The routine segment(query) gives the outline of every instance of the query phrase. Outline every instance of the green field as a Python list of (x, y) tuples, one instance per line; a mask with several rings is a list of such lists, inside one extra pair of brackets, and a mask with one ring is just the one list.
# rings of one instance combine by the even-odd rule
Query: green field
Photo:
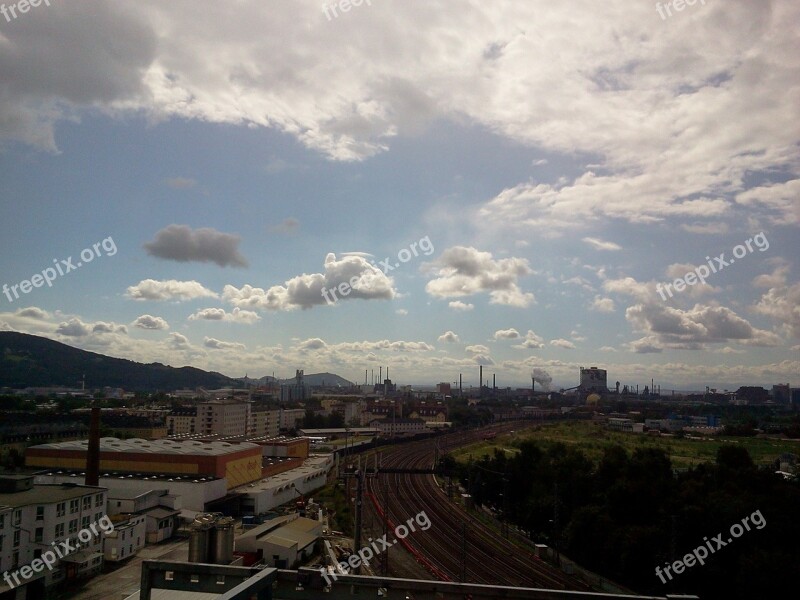
[(631, 453), (637, 448), (661, 448), (670, 458), (675, 468), (683, 468), (705, 462), (714, 462), (718, 447), (727, 444), (734, 444), (746, 448), (756, 465), (769, 464), (784, 452), (800, 453), (800, 441), (721, 436), (698, 439), (689, 439), (663, 436), (659, 437), (643, 434), (625, 433), (607, 430), (603, 424), (586, 421), (562, 421), (538, 425), (499, 436), (493, 440), (476, 443), (455, 451), (451, 454), (460, 462), (479, 458), (486, 454), (492, 455), (496, 449), (515, 454), (520, 443), (526, 440), (534, 440), (545, 446), (558, 442), (577, 447), (588, 457), (596, 462), (602, 457), (603, 449), (609, 445), (618, 444)]

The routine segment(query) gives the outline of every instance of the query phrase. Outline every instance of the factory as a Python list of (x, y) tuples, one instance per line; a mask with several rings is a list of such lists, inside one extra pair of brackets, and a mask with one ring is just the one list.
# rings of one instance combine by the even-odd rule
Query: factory
[[(229, 489), (259, 480), (262, 476), (262, 448), (258, 444), (192, 440), (180, 441), (164, 439), (152, 441), (136, 438), (125, 440), (109, 437), (100, 438), (100, 470), (118, 475), (169, 475), (197, 478), (207, 476), (225, 480)], [(80, 440), (46, 444), (29, 447), (26, 451), (26, 467), (31, 468), (73, 470), (85, 470), (87, 462), (88, 440)]]

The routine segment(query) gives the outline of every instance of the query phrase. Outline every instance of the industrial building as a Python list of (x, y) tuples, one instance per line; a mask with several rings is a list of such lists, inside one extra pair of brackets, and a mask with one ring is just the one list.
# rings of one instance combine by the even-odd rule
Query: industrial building
[[(196, 440), (177, 441), (168, 439), (149, 441), (137, 438), (127, 440), (105, 437), (100, 439), (100, 471), (124, 474), (171, 474), (183, 476), (209, 476), (226, 479), (228, 489), (261, 479), (262, 450), (260, 446), (244, 442), (238, 443), (215, 441), (203, 442)], [(76, 470), (85, 469), (87, 456), (87, 440), (37, 445), (26, 449), (26, 467), (33, 468)]]
[(251, 555), (249, 562), (258, 562), (263, 560), (267, 566), (281, 568), (293, 568), (298, 562), (302, 563), (313, 555), (315, 544), (322, 534), (323, 522), (302, 517), (294, 514), (274, 518), (246, 532), (237, 538), (235, 542), (235, 549), (237, 553), (245, 553)]
[(594, 367), (586, 368), (580, 367), (580, 384), (579, 389), (583, 392), (595, 392), (601, 394), (608, 394), (607, 379), (607, 370)]

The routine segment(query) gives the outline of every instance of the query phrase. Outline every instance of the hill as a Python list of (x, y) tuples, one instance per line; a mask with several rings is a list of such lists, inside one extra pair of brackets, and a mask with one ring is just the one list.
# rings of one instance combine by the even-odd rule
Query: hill
[(76, 348), (42, 337), (15, 332), (0, 332), (0, 387), (14, 388), (59, 386), (78, 387), (85, 374), (86, 388), (119, 387), (132, 391), (170, 391), (176, 389), (202, 387), (213, 389), (232, 386), (234, 380), (216, 372), (209, 372), (191, 367), (175, 368), (158, 363), (144, 364), (124, 359), (114, 358)]

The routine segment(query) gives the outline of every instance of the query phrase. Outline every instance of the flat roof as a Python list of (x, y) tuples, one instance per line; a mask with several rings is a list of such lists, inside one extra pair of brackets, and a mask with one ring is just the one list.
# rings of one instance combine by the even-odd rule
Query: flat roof
[(23, 491), (0, 494), (0, 505), (18, 507), (36, 504), (49, 504), (77, 498), (94, 493), (106, 491), (106, 487), (101, 487), (67, 484), (34, 484), (33, 488)]
[[(102, 437), (100, 441), (100, 451), (109, 453), (120, 452), (143, 453), (181, 455), (223, 455), (260, 447), (255, 444), (244, 442), (233, 443), (222, 441), (202, 441), (189, 439), (180, 441), (170, 439), (146, 440), (140, 438), (122, 439), (111, 437)], [(38, 450), (55, 450), (88, 452), (88, 440), (76, 440), (43, 444), (29, 447)]]
[[(153, 481), (154, 489), (164, 489), (160, 485), (156, 486), (156, 482), (160, 482), (162, 485), (170, 482), (195, 483), (202, 484), (222, 479), (212, 475), (177, 475), (174, 473), (152, 474), (121, 472), (110, 472), (104, 471), (100, 473), (100, 479), (125, 480), (144, 480)], [(51, 470), (37, 472), (37, 475), (48, 476), (70, 477), (80, 481), (85, 477), (85, 472), (67, 469)], [(110, 487), (113, 487), (113, 483), (108, 482)]]

